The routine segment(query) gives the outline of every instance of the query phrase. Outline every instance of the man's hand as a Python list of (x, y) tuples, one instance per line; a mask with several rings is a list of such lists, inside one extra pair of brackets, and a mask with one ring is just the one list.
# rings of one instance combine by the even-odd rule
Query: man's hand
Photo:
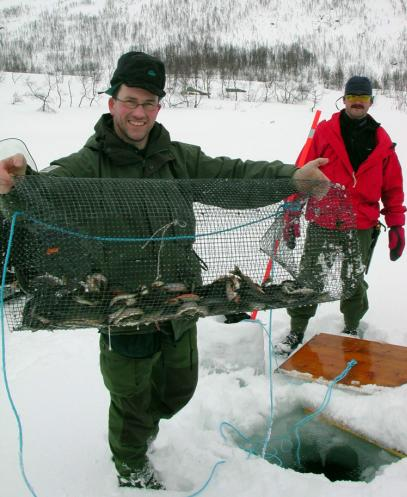
[(314, 196), (319, 200), (325, 196), (329, 189), (330, 182), (327, 176), (319, 170), (319, 167), (326, 164), (330, 159), (325, 158), (318, 158), (307, 163), (296, 171), (293, 176), (293, 179), (295, 186), (299, 192), (310, 194)]
[(393, 261), (397, 260), (402, 254), (405, 246), (405, 235), (403, 226), (391, 226), (389, 232), (389, 241), (390, 259)]
[(14, 185), (14, 176), (24, 176), (27, 168), (27, 163), (24, 155), (20, 154), (16, 154), (12, 156), (2, 160), (0, 160), (0, 194), (6, 194), (10, 192)]

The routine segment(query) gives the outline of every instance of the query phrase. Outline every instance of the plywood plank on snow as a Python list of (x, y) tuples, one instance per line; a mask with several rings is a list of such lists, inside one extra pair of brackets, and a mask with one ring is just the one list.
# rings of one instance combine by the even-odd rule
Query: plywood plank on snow
[(367, 385), (375, 385), (383, 387), (397, 387), (407, 383), (407, 347), (344, 336), (323, 333), (316, 335), (278, 367), (281, 372), (302, 377), (311, 381), (324, 380), (328, 382), (337, 377), (346, 367), (349, 361), (353, 359), (357, 360), (357, 365), (352, 368), (346, 377), (341, 380), (338, 384), (356, 387), (361, 387)]

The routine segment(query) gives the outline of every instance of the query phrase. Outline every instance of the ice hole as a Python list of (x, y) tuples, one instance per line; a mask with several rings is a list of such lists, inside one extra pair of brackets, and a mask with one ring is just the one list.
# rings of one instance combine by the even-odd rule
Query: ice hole
[[(271, 438), (266, 450), (265, 457), (269, 462), (304, 473), (324, 474), (329, 480), (361, 481), (368, 482), (372, 481), (381, 467), (400, 460), (396, 453), (390, 452), (372, 443), (330, 424), (320, 417), (314, 418), (299, 429), (300, 444), (298, 444), (294, 427), (308, 414), (300, 408), (273, 421)], [(254, 433), (250, 438), (251, 442), (256, 439), (254, 452), (260, 455), (264, 441), (264, 434)], [(253, 448), (247, 444), (243, 448), (249, 451)], [(235, 440), (242, 446), (241, 441)]]

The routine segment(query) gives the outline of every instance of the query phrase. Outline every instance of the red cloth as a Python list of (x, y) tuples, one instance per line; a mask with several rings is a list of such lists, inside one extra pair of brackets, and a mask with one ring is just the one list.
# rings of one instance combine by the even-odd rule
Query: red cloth
[[(351, 199), (356, 218), (356, 229), (367, 229), (375, 226), (381, 213), (385, 218), (387, 226), (402, 226), (405, 222), (405, 212), (402, 173), (400, 164), (395, 151), (395, 147), (385, 130), (381, 126), (377, 130), (377, 145), (370, 155), (359, 167), (355, 173), (349, 160), (345, 145), (341, 135), (339, 116), (339, 112), (334, 114), (328, 121), (322, 121), (317, 128), (309, 151), (306, 158), (306, 162), (319, 157), (325, 157), (329, 159), (328, 163), (319, 169), (334, 183), (338, 183), (344, 186)], [(332, 200), (328, 196), (319, 201), (313, 198), (308, 201), (307, 218), (327, 228), (338, 228), (338, 225), (349, 226), (349, 217), (344, 210), (342, 218), (338, 217), (338, 211), (335, 216), (324, 215), (316, 216), (315, 212), (319, 212), (318, 206), (322, 207), (325, 213), (329, 213), (329, 205)], [(381, 212), (379, 202), (383, 204)]]

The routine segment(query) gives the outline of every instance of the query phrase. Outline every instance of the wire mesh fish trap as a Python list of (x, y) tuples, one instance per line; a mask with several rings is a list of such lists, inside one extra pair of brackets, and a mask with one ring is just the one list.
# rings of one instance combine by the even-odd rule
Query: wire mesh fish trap
[[(302, 195), (300, 212), (301, 234), (294, 247), (283, 239), (286, 212), (290, 205), (284, 201), (294, 190), (290, 179), (239, 180), (235, 179), (185, 180), (59, 178), (45, 175), (33, 175), (18, 180), (12, 192), (3, 198), (3, 211), (10, 236), (8, 240), (8, 268), (15, 277), (14, 296), (4, 307), (10, 330), (61, 329), (91, 327), (110, 327), (110, 331), (120, 333), (168, 320), (185, 319), (261, 309), (286, 307), (334, 300), (351, 291), (358, 277), (357, 272), (348, 270), (361, 264), (353, 222), (338, 230), (322, 230), (317, 241), (307, 245), (304, 240), (311, 224), (304, 216), (305, 208), (324, 213), (331, 218), (338, 216), (338, 207), (352, 220), (351, 205), (343, 191), (330, 188), (335, 192), (329, 205), (310, 206), (312, 200)], [(305, 256), (317, 254), (317, 271), (305, 263)], [(273, 261), (272, 271), (266, 280), (264, 276), (270, 256)], [(324, 247), (324, 264), (320, 262), (321, 242)], [(3, 242), (3, 258), (6, 250)]]
[(260, 244), (261, 250), (266, 253), (294, 279), (295, 285), (301, 293), (307, 288), (318, 295), (319, 302), (335, 300), (352, 295), (365, 270), (361, 255), (355, 227), (355, 218), (347, 192), (340, 185), (333, 185), (322, 200), (296, 195), (284, 204), (284, 214), (278, 217), (263, 237)]

